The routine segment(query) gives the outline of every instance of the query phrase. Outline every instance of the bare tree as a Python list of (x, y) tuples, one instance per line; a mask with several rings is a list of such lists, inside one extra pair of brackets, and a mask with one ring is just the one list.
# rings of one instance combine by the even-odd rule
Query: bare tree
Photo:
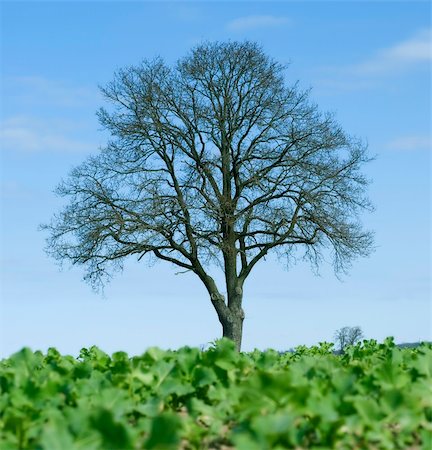
[[(257, 44), (229, 42), (201, 44), (173, 67), (168, 67), (160, 58), (118, 71), (102, 92), (111, 105), (110, 110), (102, 109), (98, 112), (100, 122), (111, 134), (112, 138), (101, 152), (73, 170), (68, 179), (60, 184), (56, 193), (69, 199), (68, 206), (44, 228), (49, 229), (48, 252), (56, 258), (87, 267), (85, 279), (96, 285), (122, 266), (125, 257), (136, 255), (139, 260), (149, 255), (171, 263), (195, 274), (205, 286), (223, 329), (223, 335), (232, 339), (240, 349), (244, 316), (242, 305), (244, 283), (256, 264), (272, 251), (290, 258), (296, 249), (316, 266), (320, 262), (327, 248), (331, 250), (336, 271), (345, 270), (354, 257), (367, 255), (371, 248), (371, 233), (362, 230), (358, 217), (358, 212), (371, 207), (364, 193), (367, 181), (359, 169), (367, 160), (366, 147), (362, 142), (347, 135), (329, 114), (322, 114), (297, 85), (288, 86), (284, 79), (286, 68), (269, 58)], [(226, 296), (209, 273), (216, 261), (224, 272)]]
[(335, 332), (335, 342), (341, 352), (344, 352), (347, 346), (353, 345), (360, 341), (364, 336), (363, 332), (359, 326), (351, 327), (345, 326)]

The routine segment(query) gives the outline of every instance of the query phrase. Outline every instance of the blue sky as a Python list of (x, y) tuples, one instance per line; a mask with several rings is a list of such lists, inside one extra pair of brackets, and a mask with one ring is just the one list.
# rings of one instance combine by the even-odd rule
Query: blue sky
[(51, 193), (60, 180), (88, 155), (97, 153), (108, 137), (98, 123), (94, 112), (104, 104), (97, 87), (110, 81), (116, 69), (159, 55), (171, 64), (203, 40), (253, 40), (261, 44), (266, 52), (277, 60), (291, 63), (285, 75), (289, 84), (298, 80), (303, 88), (312, 87), (311, 97), (323, 110), (333, 111), (346, 131), (368, 141), (370, 153), (378, 156), (364, 171), (373, 181), (368, 193), (377, 210), (362, 217), (365, 226), (376, 231), (376, 252), (369, 258), (355, 262), (348, 275), (338, 281), (329, 265), (323, 265), (319, 276), (314, 275), (307, 264), (300, 263), (288, 270), (271, 258), (255, 268), (245, 286), (244, 350), (272, 348), (280, 349), (332, 339), (335, 330), (346, 325), (361, 325), (366, 337), (380, 340), (392, 334), (399, 342), (432, 339), (431, 294), (431, 125), (431, 14), (429, 2), (176, 2), (1, 2), (1, 257), (0, 358), (25, 346), (45, 350), (52, 345), (75, 356), (81, 348), (96, 344), (106, 351), (124, 350), (136, 355), (153, 345), (174, 349), (183, 345), (204, 345), (220, 336), (221, 328), (203, 287), (192, 275), (175, 275), (176, 270), (163, 262), (151, 267), (131, 261), (100, 296), (82, 281), (83, 271), (78, 268), (60, 270), (44, 253), (44, 236), (37, 225), (48, 221), (63, 203)]

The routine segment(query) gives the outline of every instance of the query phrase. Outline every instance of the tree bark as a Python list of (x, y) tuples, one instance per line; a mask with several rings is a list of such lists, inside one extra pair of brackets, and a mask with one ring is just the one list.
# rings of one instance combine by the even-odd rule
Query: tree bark
[(241, 306), (241, 296), (240, 299), (240, 307), (233, 308), (229, 308), (229, 313), (225, 320), (221, 321), (222, 326), (223, 330), (223, 337), (229, 338), (235, 343), (237, 351), (240, 351), (241, 347), (242, 339), (243, 323), (245, 315), (243, 310)]

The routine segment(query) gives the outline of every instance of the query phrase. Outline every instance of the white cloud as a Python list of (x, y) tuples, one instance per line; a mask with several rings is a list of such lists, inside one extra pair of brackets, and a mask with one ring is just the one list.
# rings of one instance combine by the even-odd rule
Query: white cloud
[(345, 76), (341, 79), (334, 77), (327, 79), (317, 79), (313, 85), (314, 89), (314, 92), (317, 92), (323, 95), (332, 95), (336, 92), (342, 92), (346, 93), (361, 90), (365, 90), (377, 87), (377, 84), (375, 80), (365, 79), (367, 80), (347, 79)]
[(401, 136), (390, 141), (384, 147), (389, 150), (404, 151), (411, 151), (422, 150), (430, 151), (432, 148), (432, 141), (431, 136), (425, 135), (410, 135), (406, 136)]
[(15, 181), (6, 181), (1, 184), (0, 189), (1, 200), (17, 200), (21, 201), (26, 200), (33, 198), (32, 194), (34, 193), (34, 189), (32, 190), (25, 186)]
[(286, 17), (280, 17), (269, 15), (255, 15), (253, 16), (248, 16), (240, 17), (231, 21), (227, 25), (227, 29), (231, 31), (237, 31), (235, 32), (243, 31), (260, 28), (264, 28), (275, 27), (283, 25), (290, 23), (290, 20)]
[(202, 13), (200, 9), (194, 5), (197, 4), (184, 3), (182, 2), (175, 6), (172, 11), (177, 19), (183, 21), (187, 22), (191, 22), (203, 19)]
[(26, 105), (51, 105), (65, 107), (77, 107), (95, 104), (99, 101), (100, 97), (97, 87), (92, 88), (84, 86), (78, 86), (62, 81), (49, 79), (39, 76), (19, 76), (5, 79), (3, 84), (4, 96), (10, 96), (14, 99)]
[(315, 70), (315, 79), (314, 86), (320, 94), (327, 95), (332, 95), (339, 92), (345, 92), (371, 89), (379, 87), (383, 89), (386, 76), (396, 74), (421, 67), (430, 67), (432, 60), (432, 29), (420, 29), (409, 38), (386, 48), (377, 51), (368, 58), (362, 62), (349, 65), (331, 66), (320, 67)]
[(0, 123), (0, 138), (2, 145), (2, 151), (25, 152), (88, 152), (96, 150), (99, 147), (94, 143), (82, 138), (82, 132), (79, 125), (71, 121), (57, 120), (44, 120), (23, 116), (19, 116), (6, 119)]
[(350, 71), (360, 74), (375, 74), (397, 70), (405, 69), (423, 63), (430, 63), (432, 59), (432, 34), (431, 29), (424, 29), (418, 31), (415, 35), (408, 39), (398, 43), (386, 49), (382, 49), (369, 59), (359, 64), (352, 66)]

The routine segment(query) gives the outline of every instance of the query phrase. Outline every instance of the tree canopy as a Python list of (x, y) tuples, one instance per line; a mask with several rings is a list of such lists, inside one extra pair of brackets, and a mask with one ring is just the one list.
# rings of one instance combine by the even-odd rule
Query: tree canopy
[[(272, 251), (290, 258), (298, 251), (316, 266), (330, 250), (336, 272), (346, 270), (353, 258), (368, 255), (372, 247), (372, 234), (363, 229), (359, 220), (360, 212), (371, 207), (364, 191), (368, 183), (361, 170), (368, 157), (365, 143), (345, 133), (331, 114), (321, 112), (310, 99), (310, 93), (286, 82), (286, 68), (266, 55), (257, 44), (250, 42), (202, 43), (171, 67), (158, 58), (120, 70), (102, 91), (110, 107), (98, 111), (100, 123), (112, 136), (105, 147), (73, 170), (67, 179), (58, 186), (57, 193), (69, 200), (68, 204), (46, 227), (49, 231), (48, 250), (55, 258), (85, 266), (87, 280), (96, 285), (123, 265), (124, 259), (135, 254), (138, 260), (150, 255), (195, 273), (205, 285), (226, 334), (240, 344), (243, 319), (242, 298), (243, 284), (255, 265)], [(225, 275), (226, 297), (210, 275), (207, 267), (214, 262), (220, 264)]]
[(336, 331), (334, 337), (336, 345), (339, 347), (339, 351), (343, 353), (345, 351), (346, 347), (354, 345), (362, 339), (364, 338), (363, 332), (359, 326), (350, 327), (348, 326), (344, 326)]

